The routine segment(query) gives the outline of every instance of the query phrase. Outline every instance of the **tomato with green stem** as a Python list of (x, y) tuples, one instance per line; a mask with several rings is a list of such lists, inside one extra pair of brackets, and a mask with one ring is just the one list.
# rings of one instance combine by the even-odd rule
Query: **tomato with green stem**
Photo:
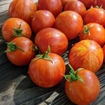
[(105, 0), (94, 0), (94, 6), (101, 6), (104, 10), (105, 8)]
[(105, 30), (103, 26), (97, 23), (90, 23), (86, 25), (85, 24), (81, 31), (79, 35), (80, 36), (80, 40), (86, 40), (87, 39), (96, 41), (96, 42), (102, 46), (103, 46), (103, 45), (105, 42)]
[(97, 72), (101, 67), (102, 66), (104, 57), (103, 50), (100, 45), (96, 42), (92, 40), (83, 40), (79, 42), (74, 45), (71, 49), (69, 55), (69, 62), (74, 69), (75, 70), (77, 70), (79, 68), (84, 68), (89, 70), (93, 72)]
[(47, 50), (48, 46), (49, 45), (51, 49), (51, 52), (56, 53), (60, 55), (61, 55), (67, 50), (68, 44), (68, 40), (65, 34), (58, 30), (54, 28), (46, 28), (42, 30), (37, 33), (35, 37), (35, 44), (38, 46), (42, 53), (43, 53)]
[(63, 79), (63, 75), (65, 74), (65, 64), (62, 58), (63, 57), (61, 57), (58, 55), (54, 53), (49, 53), (50, 49), (49, 51), (49, 47), (48, 46), (48, 51), (44, 52), (44, 54), (43, 55), (39, 55), (37, 56), (33, 59), (32, 60), (29, 66), (29, 68), (28, 73), (33, 82), (37, 85), (41, 87), (48, 88), (50, 88), (56, 85)]
[(69, 64), (69, 66), (71, 70), (69, 75), (66, 75), (64, 76), (66, 80), (65, 86), (65, 90), (66, 94), (70, 100), (74, 103), (78, 105), (87, 105), (94, 101), (98, 96), (99, 94), (100, 88), (100, 84), (98, 79), (96, 75), (92, 72), (88, 70), (84, 69), (80, 69), (76, 70), (76, 71), (75, 73), (73, 69)]
[(7, 50), (5, 51), (9, 61), (15, 65), (19, 66), (23, 66), (28, 64), (33, 57), (34, 57), (35, 53), (33, 50), (33, 46), (34, 46), (33, 42), (29, 39), (25, 37), (18, 37), (16, 38), (10, 42), (7, 43)]
[(29, 24), (24, 21), (24, 20), (17, 18), (9, 18), (9, 19), (5, 21), (2, 27), (2, 35), (4, 39), (8, 42), (12, 41), (14, 38), (22, 36), (29, 38), (31, 38), (32, 31), (31, 30), (30, 26), (28, 25)]

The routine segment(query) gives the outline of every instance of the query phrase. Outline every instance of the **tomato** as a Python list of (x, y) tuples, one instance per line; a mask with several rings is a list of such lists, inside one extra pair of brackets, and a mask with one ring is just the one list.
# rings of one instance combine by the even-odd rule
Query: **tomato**
[(84, 3), (87, 8), (89, 8), (93, 5), (94, 1), (95, 0), (78, 0)]
[[(33, 17), (32, 21), (31, 25), (32, 24), (33, 31), (36, 32), (44, 28), (51, 27), (53, 26), (55, 22), (55, 18), (51, 12), (46, 10), (39, 10), (38, 12), (37, 10)], [(46, 20), (47, 20), (47, 21), (46, 22)]]
[[(28, 73), (33, 82), (37, 85), (41, 87), (48, 88), (52, 87), (59, 83), (62, 79), (64, 74), (65, 74), (65, 64), (63, 60), (59, 55), (52, 53), (50, 53), (46, 55), (46, 54), (45, 52), (43, 56), (42, 54), (42, 58), (38, 59), (38, 57), (36, 57), (33, 59), (32, 60), (29, 66), (29, 68)], [(52, 60), (47, 60), (50, 58)]]
[(72, 1), (68, 1), (65, 5), (64, 8), (65, 12), (66, 10), (70, 10), (74, 11), (78, 13), (82, 16), (83, 16), (86, 11), (86, 9), (85, 5), (81, 2), (77, 0), (70, 0)]
[(10, 17), (15, 17), (20, 18), (28, 22), (29, 23), (31, 23), (31, 20), (33, 15), (36, 10), (36, 6), (34, 2), (31, 0), (13, 0), (10, 5), (9, 8), (8, 12)]
[(69, 54), (69, 61), (71, 65), (75, 70), (79, 68), (84, 68), (89, 70), (93, 72), (97, 72), (99, 70), (103, 63), (103, 57), (104, 59), (103, 51), (100, 45), (94, 41), (92, 40), (83, 40), (79, 42), (74, 45), (71, 50)]
[(28, 64), (34, 55), (34, 52), (32, 51), (34, 43), (33, 45), (33, 42), (31, 40), (25, 37), (19, 37), (15, 38), (15, 39), (8, 43), (6, 52), (7, 54), (7, 58), (8, 56), (9, 61), (15, 65), (19, 66), (23, 66)]
[(61, 0), (64, 7), (65, 5), (68, 1), (72, 1), (70, 0)]
[(104, 56), (104, 64), (105, 62), (105, 44), (103, 48)]
[(84, 20), (85, 24), (92, 23), (93, 22), (98, 23), (105, 26), (105, 11), (103, 9), (97, 8), (91, 8), (87, 10), (84, 15)]
[(82, 30), (80, 34), (80, 40), (83, 40), (88, 39), (96, 41), (96, 42), (102, 46), (105, 42), (105, 30), (103, 26), (99, 24), (95, 23), (90, 23), (86, 25), (82, 28)]
[(2, 27), (2, 34), (4, 39), (9, 42), (10, 41), (11, 41), (15, 38), (20, 36), (24, 36), (28, 38), (32, 38), (31, 37), (32, 32), (30, 27), (24, 20), (17, 18), (9, 18), (9, 19), (5, 21)]
[(94, 0), (94, 6), (102, 6), (103, 9), (105, 9), (105, 0)]
[[(67, 78), (71, 81), (66, 81), (65, 86), (65, 90), (66, 94), (71, 101), (77, 105), (88, 105), (92, 102), (98, 97), (100, 89), (100, 84), (98, 79), (96, 75), (92, 72), (88, 70), (84, 69), (80, 70), (77, 74), (78, 75), (74, 74), (74, 76), (78, 77), (77, 78), (73, 80), (72, 75), (71, 78)], [(82, 81), (81, 82), (79, 78), (81, 78)]]
[(54, 16), (56, 16), (61, 12), (63, 8), (61, 0), (38, 0), (38, 9), (41, 10), (48, 10), (54, 14)]
[(42, 53), (46, 51), (48, 46), (49, 45), (51, 49), (51, 52), (56, 53), (62, 55), (66, 50), (68, 46), (68, 40), (65, 34), (64, 34), (60, 31), (54, 28), (46, 28), (42, 30), (38, 33), (37, 34), (35, 38), (35, 44), (38, 46)]
[(77, 37), (79, 32), (80, 32), (83, 26), (83, 22), (82, 18), (78, 13), (71, 11), (65, 11), (61, 13), (57, 16), (55, 23), (56, 28), (60, 30), (65, 33), (65, 35), (69, 38), (67, 39), (71, 40)]

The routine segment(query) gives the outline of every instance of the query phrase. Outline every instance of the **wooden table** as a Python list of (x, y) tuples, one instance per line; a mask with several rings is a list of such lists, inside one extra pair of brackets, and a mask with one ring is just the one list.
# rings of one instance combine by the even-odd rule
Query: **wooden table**
[[(6, 44), (0, 40), (0, 105), (75, 105), (69, 101), (65, 94), (64, 89), (64, 80), (58, 85), (56, 87), (48, 89), (41, 88), (32, 83), (32, 82), (27, 74), (27, 70), (28, 66), (22, 67), (17, 67), (11, 64), (8, 60), (6, 56), (3, 52), (6, 48)], [(101, 88), (100, 94), (96, 101), (95, 101), (90, 105), (105, 105), (105, 63), (99, 72), (97, 72), (97, 76), (99, 77)], [(12, 1), (10, 0), (0, 0), (0, 30), (3, 23), (8, 17), (7, 8), (8, 10), (9, 3)], [(67, 51), (63, 57), (65, 61), (66, 65), (68, 63), (68, 59), (67, 59), (69, 51)], [(0, 39), (1, 37), (1, 31), (0, 33)], [(68, 66), (67, 69), (68, 71)], [(33, 0), (35, 1), (37, 0)], [(73, 42), (75, 42), (74, 40)]]

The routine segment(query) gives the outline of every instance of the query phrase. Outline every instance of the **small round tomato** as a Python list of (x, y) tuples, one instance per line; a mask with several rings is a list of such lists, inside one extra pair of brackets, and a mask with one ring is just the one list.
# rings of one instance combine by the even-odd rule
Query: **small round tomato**
[(103, 9), (97, 8), (91, 8), (87, 10), (84, 15), (84, 20), (85, 24), (92, 23), (92, 22), (97, 23), (98, 23), (105, 26), (105, 11)]
[(9, 42), (10, 41), (11, 41), (15, 38), (17, 37), (24, 36), (28, 38), (32, 38), (31, 37), (32, 32), (30, 27), (24, 20), (17, 18), (8, 18), (10, 19), (6, 20), (2, 27), (2, 34), (4, 39)]
[(96, 42), (102, 46), (105, 42), (105, 30), (103, 26), (99, 24), (95, 23), (90, 23), (88, 24), (83, 27), (81, 32), (80, 33), (80, 40), (83, 40), (88, 39), (96, 41)]
[(99, 70), (103, 63), (103, 57), (104, 59), (103, 51), (100, 45), (94, 41), (92, 40), (83, 40), (79, 42), (74, 45), (71, 50), (69, 54), (69, 61), (71, 65), (75, 70), (79, 68), (84, 68), (89, 70), (93, 72), (97, 72)]
[(34, 45), (32, 41), (29, 39), (25, 37), (18, 37), (16, 38), (10, 42), (8, 43), (7, 44), (7, 51), (6, 49), (7, 56), (10, 62), (14, 64), (14, 65), (21, 66), (27, 65), (30, 61), (34, 55), (34, 52), (32, 51), (33, 49), (33, 45)]
[(71, 0), (69, 1), (65, 4), (64, 9), (65, 11), (68, 10), (74, 11), (78, 13), (82, 16), (83, 16), (86, 11), (86, 9), (85, 5), (81, 2), (77, 0)]
[[(65, 90), (66, 94), (71, 101), (77, 105), (88, 105), (92, 102), (98, 97), (100, 89), (100, 84), (98, 79), (96, 75), (92, 72), (88, 70), (84, 69), (80, 70), (77, 74), (72, 74), (71, 78), (68, 78), (68, 81), (66, 81), (65, 86)], [(73, 75), (77, 77), (73, 78), (72, 77)], [(81, 82), (80, 80), (81, 78)]]
[(94, 6), (102, 6), (103, 9), (105, 9), (105, 0), (94, 0)]
[(104, 56), (104, 64), (105, 62), (105, 44), (103, 48)]
[(87, 8), (91, 8), (89, 7), (93, 6), (94, 0), (78, 0), (84, 3)]
[(29, 66), (29, 70), (28, 73), (33, 82), (37, 85), (41, 87), (48, 88), (52, 87), (59, 83), (63, 78), (63, 76), (65, 73), (65, 64), (63, 60), (59, 55), (52, 53), (46, 54), (48, 53), (43, 53), (45, 54), (38, 57), (40, 58), (36, 57), (33, 59), (32, 60)]
[(83, 26), (83, 21), (81, 16), (77, 13), (73, 11), (65, 11), (61, 13), (57, 16), (55, 23), (56, 28), (60, 30), (65, 33), (65, 34), (69, 40), (71, 40), (77, 37), (79, 32), (80, 32)]
[[(38, 32), (40, 30), (44, 28), (51, 27), (53, 26), (55, 22), (55, 18), (51, 12), (46, 10), (38, 10), (40, 11), (36, 11), (33, 17), (31, 25), (32, 25), (32, 28), (34, 32)], [(47, 21), (46, 22), (46, 20), (47, 20)]]
[(60, 31), (54, 28), (46, 28), (37, 33), (36, 37), (35, 38), (35, 44), (38, 46), (42, 53), (46, 51), (48, 47), (48, 44), (50, 46), (51, 50), (51, 52), (56, 53), (62, 55), (66, 50), (68, 46), (68, 40), (65, 34), (64, 34)]
[(26, 21), (30, 24), (31, 22), (32, 17), (35, 11), (36, 11), (36, 7), (35, 3), (31, 0), (13, 0), (10, 5), (9, 8), (8, 12), (10, 17), (15, 17), (20, 18)]
[(61, 0), (38, 0), (38, 9), (41, 10), (48, 10), (54, 14), (54, 16), (56, 16), (61, 12), (63, 8)]
[(65, 5), (68, 1), (72, 1), (70, 0), (61, 0), (64, 7)]

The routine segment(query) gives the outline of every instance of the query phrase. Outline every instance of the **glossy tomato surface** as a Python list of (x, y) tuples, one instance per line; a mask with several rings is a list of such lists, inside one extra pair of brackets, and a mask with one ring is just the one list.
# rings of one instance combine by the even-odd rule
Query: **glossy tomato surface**
[(65, 11), (68, 10), (74, 11), (78, 13), (82, 16), (83, 16), (86, 11), (86, 9), (85, 5), (81, 2), (77, 0), (71, 0), (69, 1), (65, 4), (64, 9)]
[[(105, 42), (105, 30), (103, 26), (99, 24), (95, 23), (90, 23), (85, 26), (90, 29), (88, 29), (87, 33), (86, 31), (86, 29), (87, 28), (83, 27), (81, 33), (79, 34), (80, 36), (80, 40), (83, 40), (88, 39), (96, 41), (96, 42), (102, 46)], [(89, 28), (90, 26), (92, 28)]]
[(64, 33), (65, 33), (65, 35), (69, 38), (67, 39), (71, 40), (77, 37), (79, 32), (80, 32), (83, 26), (83, 21), (81, 16), (77, 13), (73, 11), (65, 11), (61, 13), (57, 16), (55, 23), (56, 28), (60, 30)]
[(105, 62), (105, 44), (103, 48), (104, 56), (104, 64)]
[(17, 47), (16, 51), (7, 52), (7, 56), (10, 62), (14, 64), (14, 65), (21, 66), (27, 65), (30, 61), (34, 55), (34, 52), (32, 51), (34, 43), (33, 45), (33, 42), (31, 40), (25, 37), (18, 37), (11, 41), (13, 43), (17, 45), (15, 46), (17, 46), (24, 50), (25, 51), (22, 51), (18, 48)]
[(84, 19), (85, 24), (92, 23), (93, 22), (98, 23), (104, 26), (105, 26), (105, 11), (103, 9), (97, 8), (91, 8), (89, 9), (85, 12)]
[(62, 58), (58, 55), (53, 53), (50, 53), (47, 55), (51, 57), (49, 58), (51, 58), (53, 62), (49, 61), (50, 60), (41, 59), (37, 60), (38, 61), (32, 62), (36, 59), (37, 59), (37, 57), (33, 59), (32, 60), (29, 66), (29, 70), (28, 72), (30, 77), (34, 83), (41, 87), (48, 88), (52, 87), (59, 83), (62, 79), (64, 74), (65, 74), (65, 64)]
[(95, 0), (78, 0), (84, 3), (87, 8), (91, 8), (89, 7), (93, 6), (93, 4)]
[(44, 28), (51, 27), (53, 26), (55, 22), (55, 18), (51, 12), (46, 10), (38, 10), (40, 11), (36, 11), (33, 17), (31, 25), (32, 25), (32, 28), (34, 32), (38, 32), (40, 30)]
[[(19, 35), (22, 36), (24, 36), (28, 38), (32, 38), (31, 37), (32, 32), (30, 26), (28, 25), (29, 24), (24, 21), (24, 20), (17, 18), (9, 18), (9, 19), (5, 21), (2, 27), (2, 35), (5, 40), (9, 42), (10, 41), (11, 41)], [(16, 31), (14, 31), (14, 28), (17, 29), (19, 28), (20, 26), (20, 31), (17, 31), (17, 33), (18, 35), (14, 36), (14, 34)]]
[(68, 47), (68, 40), (65, 34), (58, 30), (54, 28), (46, 28), (44, 29), (37, 33), (37, 34), (35, 38), (35, 43), (40, 49), (42, 53), (46, 51), (48, 47), (49, 44), (51, 51), (51, 52), (56, 53), (61, 55), (65, 52)]
[(68, 1), (72, 1), (70, 0), (61, 0), (64, 7), (65, 5)]
[(88, 105), (96, 99), (99, 94), (100, 88), (99, 80), (98, 79), (94, 73), (85, 69), (82, 69), (82, 70), (78, 72), (78, 76), (84, 81), (84, 83), (78, 80), (70, 82), (66, 81), (65, 86), (65, 90), (68, 97), (72, 102), (78, 105)]
[(94, 6), (99, 6), (100, 7), (101, 5), (104, 10), (105, 8), (105, 0), (94, 0)]
[(34, 2), (31, 0), (13, 0), (10, 5), (9, 8), (8, 12), (10, 17), (15, 17), (20, 18), (26, 21), (30, 24), (31, 22), (32, 17), (36, 10), (36, 6)]
[(69, 54), (69, 61), (71, 65), (75, 70), (79, 68), (84, 68), (89, 70), (93, 72), (97, 72), (100, 68), (102, 66), (103, 62), (104, 55), (103, 54), (103, 50), (99, 44), (92, 40), (83, 40), (79, 42), (74, 45), (71, 50)]
[(63, 8), (61, 0), (38, 0), (38, 9), (41, 10), (48, 10), (54, 14), (54, 16), (56, 16), (61, 12)]

